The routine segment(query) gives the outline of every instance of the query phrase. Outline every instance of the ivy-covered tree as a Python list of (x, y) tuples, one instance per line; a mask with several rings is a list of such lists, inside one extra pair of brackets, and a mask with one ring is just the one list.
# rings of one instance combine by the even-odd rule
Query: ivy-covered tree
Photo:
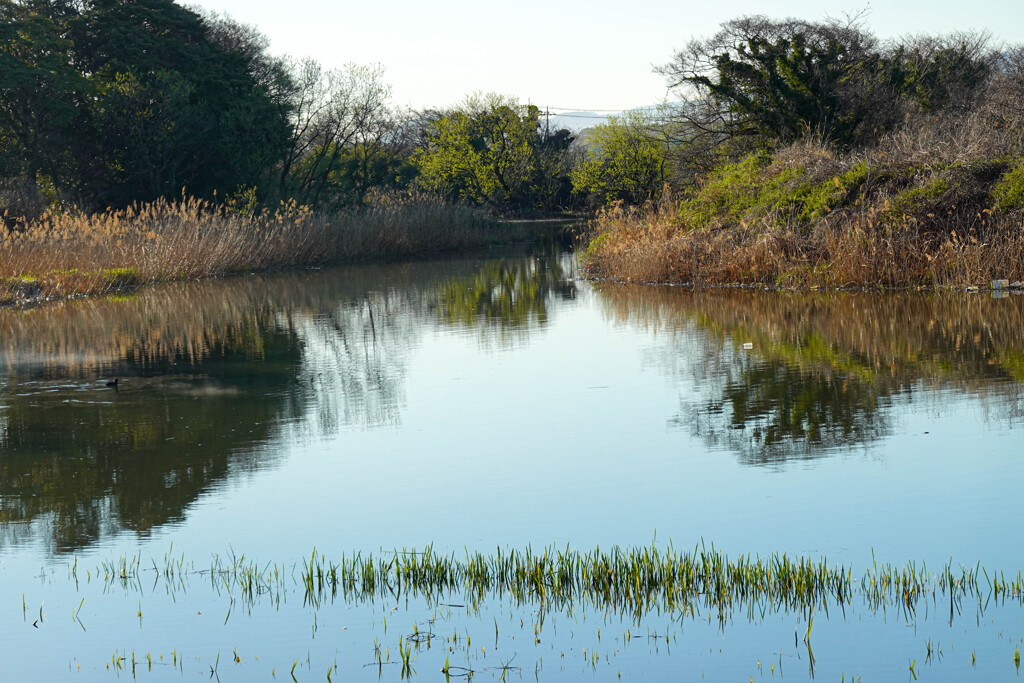
[(760, 16), (749, 16), (726, 22), (713, 37), (692, 41), (667, 64), (657, 69), (678, 94), (682, 103), (677, 109), (679, 134), (703, 149), (746, 139), (759, 146), (786, 144), (810, 133), (842, 149), (870, 144), (902, 122), (912, 107), (933, 113), (951, 104), (966, 102), (988, 76), (991, 59), (984, 36), (959, 35), (944, 39), (919, 39), (884, 45), (858, 25), (857, 20), (812, 22), (790, 19), (779, 21)]
[(732, 138), (747, 136), (789, 142), (812, 130), (824, 138), (846, 143), (852, 140), (866, 112), (847, 97), (849, 85), (865, 62), (877, 52), (876, 40), (853, 25), (836, 22), (814, 23), (796, 20), (776, 21), (758, 16), (730, 20), (711, 38), (693, 41), (668, 64), (658, 70), (669, 79), (670, 86), (684, 91), (688, 100), (711, 101), (715, 106), (712, 111), (702, 110), (703, 117), (692, 117), (691, 124), (699, 133)]

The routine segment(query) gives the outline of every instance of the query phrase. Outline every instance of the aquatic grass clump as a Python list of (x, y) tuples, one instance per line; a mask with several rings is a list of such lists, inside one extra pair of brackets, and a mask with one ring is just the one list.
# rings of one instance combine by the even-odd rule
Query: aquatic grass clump
[[(1024, 575), (991, 574), (978, 564), (973, 568), (948, 564), (935, 574), (911, 561), (903, 565), (875, 564), (857, 580), (851, 568), (778, 552), (763, 558), (744, 554), (734, 559), (718, 549), (701, 545), (684, 552), (652, 546), (584, 551), (549, 547), (541, 551), (498, 548), (494, 553), (467, 552), (463, 558), (437, 552), (429, 545), (423, 551), (402, 550), (376, 555), (355, 554), (332, 561), (315, 549), (300, 567), (256, 562), (243, 556), (213, 557), (205, 568), (166, 553), (162, 563), (143, 564), (139, 555), (105, 562), (94, 573), (108, 585), (142, 591), (141, 575), (151, 572), (173, 590), (186, 589), (190, 575), (205, 578), (216, 592), (239, 597), (249, 609), (262, 598), (280, 606), (283, 595), (293, 588), (303, 591), (304, 602), (316, 609), (337, 598), (352, 602), (396, 601), (406, 596), (441, 605), (458, 595), (475, 611), (486, 599), (511, 597), (518, 605), (535, 605), (543, 611), (592, 608), (638, 620), (653, 612), (681, 619), (706, 614), (724, 625), (739, 612), (751, 619), (773, 613), (798, 613), (812, 621), (814, 613), (856, 605), (857, 598), (871, 613), (895, 609), (901, 617), (913, 622), (922, 601), (949, 604), (951, 622), (970, 602), (981, 615), (991, 605), (1011, 603), (1024, 607)], [(71, 571), (77, 581), (81, 572), (76, 562)]]
[(315, 553), (304, 564), (301, 576), (308, 601), (317, 604), (326, 599), (373, 600), (379, 596), (399, 597), (403, 592), (436, 601), (456, 593), (475, 605), (487, 597), (511, 596), (520, 604), (536, 604), (548, 610), (590, 606), (639, 618), (651, 612), (694, 616), (707, 608), (723, 623), (740, 608), (749, 614), (777, 612), (813, 613), (851, 604), (858, 591), (873, 612), (895, 606), (908, 618), (913, 619), (919, 601), (928, 595), (947, 595), (957, 613), (964, 598), (975, 597), (981, 607), (983, 597), (1022, 601), (1023, 578), (990, 580), (985, 592), (977, 570), (948, 566), (935, 577), (914, 565), (876, 567), (857, 582), (851, 569), (805, 558), (792, 558), (784, 553), (763, 558), (746, 555), (733, 560), (719, 550), (698, 547), (688, 553), (649, 547), (586, 552), (548, 548), (541, 552), (498, 549), (495, 554), (469, 553), (461, 560), (452, 555), (439, 555), (430, 546), (422, 551), (399, 551), (389, 556), (365, 557), (359, 554), (333, 562)]

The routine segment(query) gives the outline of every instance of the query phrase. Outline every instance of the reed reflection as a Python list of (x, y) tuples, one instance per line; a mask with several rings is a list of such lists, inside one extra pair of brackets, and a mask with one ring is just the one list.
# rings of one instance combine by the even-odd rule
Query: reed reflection
[[(123, 528), (144, 534), (161, 525), (178, 520), (201, 493), (233, 472), (257, 469), (268, 456), (254, 445), (269, 440), (274, 425), (296, 410), (286, 391), (300, 357), (292, 333), (275, 324), (269, 310), (217, 298), (211, 289), (174, 287), (124, 301), (68, 302), (36, 311), (0, 311), (0, 364), (6, 371), (0, 394), (0, 518), (3, 544), (39, 540), (56, 552), (73, 551)], [(117, 389), (105, 385), (111, 377), (119, 377)]]
[[(479, 328), (482, 344), (510, 344), (527, 338), (529, 329), (546, 323), (551, 296), (572, 294), (559, 261), (530, 255), (480, 263), (471, 261), (352, 267), (337, 270), (236, 278), (155, 288), (129, 298), (64, 302), (33, 310), (0, 309), (0, 545), (40, 541), (56, 552), (74, 551), (124, 528), (141, 534), (184, 517), (200, 495), (243, 473), (273, 465), (294, 438), (321, 439), (347, 427), (372, 428), (400, 423), (408, 359), (432, 325)], [(105, 385), (114, 377), (121, 378), (116, 389)]]
[(748, 464), (767, 464), (797, 458), (819, 457), (836, 449), (867, 445), (892, 433), (896, 396), (936, 397), (943, 390), (972, 394), (984, 402), (990, 414), (1018, 424), (1022, 417), (1021, 382), (1024, 378), (1024, 345), (1019, 332), (1024, 326), (1024, 296), (996, 300), (984, 296), (858, 293), (830, 294), (671, 289), (601, 285), (597, 293), (609, 317), (659, 333), (663, 340), (655, 355), (658, 366), (696, 388), (681, 398), (681, 410), (669, 423), (701, 437), (710, 445), (733, 450)]

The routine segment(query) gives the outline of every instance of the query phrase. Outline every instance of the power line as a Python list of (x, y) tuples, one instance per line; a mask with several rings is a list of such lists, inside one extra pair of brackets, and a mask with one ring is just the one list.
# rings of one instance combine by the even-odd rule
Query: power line
[(549, 109), (564, 110), (574, 112), (610, 113), (615, 113), (629, 110), (624, 108), (612, 109), (588, 108), (576, 107), (561, 107), (550, 105)]

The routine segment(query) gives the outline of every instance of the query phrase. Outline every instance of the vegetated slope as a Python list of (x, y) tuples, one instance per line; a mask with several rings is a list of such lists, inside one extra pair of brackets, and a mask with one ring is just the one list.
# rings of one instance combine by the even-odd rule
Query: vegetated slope
[(801, 144), (769, 157), (755, 156), (718, 168), (678, 204), (666, 197), (660, 204), (639, 209), (613, 208), (598, 217), (586, 257), (591, 275), (634, 281), (781, 286), (971, 286), (994, 278), (1024, 280), (1024, 160), (1010, 156), (928, 164), (893, 162), (881, 155), (857, 160), (839, 160), (825, 150)]
[[(642, 207), (610, 206), (593, 221), (585, 257), (592, 275), (632, 281), (757, 285), (777, 287), (972, 286), (994, 279), (1023, 280), (1024, 272), (1024, 52), (989, 53), (981, 42), (915, 56), (914, 68), (956, 75), (957, 92), (947, 87), (941, 107), (934, 88), (922, 96), (921, 86), (904, 73), (898, 80), (876, 65), (882, 61), (904, 70), (914, 45), (865, 52), (861, 64), (871, 64), (870, 81), (853, 85), (900, 115), (879, 115), (876, 127), (841, 137), (835, 122), (864, 116), (864, 110), (822, 96), (816, 103), (820, 121), (794, 140), (792, 126), (770, 129), (775, 120), (749, 103), (770, 89), (761, 81), (736, 86), (720, 60), (703, 75), (681, 77), (716, 89), (701, 102), (703, 108), (681, 113), (674, 135), (681, 142), (666, 152), (675, 159), (676, 188)], [(791, 50), (796, 38), (812, 30), (833, 35), (835, 27), (746, 19), (726, 25), (732, 29), (775, 31), (778, 44)], [(851, 81), (869, 70), (866, 66), (826, 85), (845, 97)], [(780, 112), (804, 95), (770, 91)], [(775, 67), (759, 63), (760, 54), (735, 56), (735, 64), (745, 58), (748, 72)], [(875, 93), (881, 75), (890, 80), (888, 100)], [(796, 74), (793, 83), (818, 87), (829, 94), (825, 86)], [(819, 54), (796, 65), (817, 64)], [(947, 64), (955, 54), (957, 71)]]

